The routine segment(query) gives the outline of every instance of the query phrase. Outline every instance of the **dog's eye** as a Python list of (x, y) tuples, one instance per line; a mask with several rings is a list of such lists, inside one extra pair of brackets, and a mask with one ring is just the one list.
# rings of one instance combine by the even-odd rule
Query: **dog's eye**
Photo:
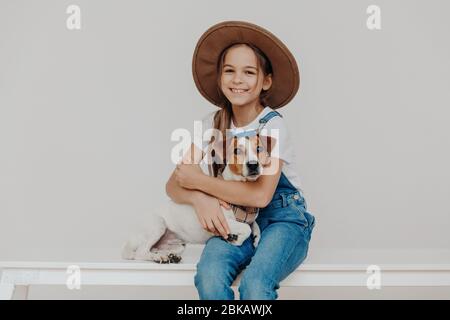
[(264, 152), (264, 147), (260, 146), (257, 146), (256, 151), (258, 153), (262, 152), (263, 150)]
[(234, 154), (236, 155), (240, 155), (241, 154), (241, 150), (239, 148), (235, 148), (234, 150)]

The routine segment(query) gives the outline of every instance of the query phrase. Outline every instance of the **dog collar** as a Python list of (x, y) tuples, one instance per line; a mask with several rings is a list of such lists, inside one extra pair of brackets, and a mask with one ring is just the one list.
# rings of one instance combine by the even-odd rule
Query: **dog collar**
[(234, 137), (238, 138), (243, 137), (251, 137), (257, 135), (259, 130), (253, 129), (254, 130), (241, 131), (243, 132), (236, 133), (232, 133), (231, 136)]
[(277, 116), (282, 117), (280, 113), (276, 111), (271, 111), (262, 118), (259, 121), (259, 125), (257, 129), (255, 129), (244, 131), (237, 133), (231, 133), (230, 136), (238, 138), (243, 137), (251, 137), (257, 135), (264, 127), (270, 119)]

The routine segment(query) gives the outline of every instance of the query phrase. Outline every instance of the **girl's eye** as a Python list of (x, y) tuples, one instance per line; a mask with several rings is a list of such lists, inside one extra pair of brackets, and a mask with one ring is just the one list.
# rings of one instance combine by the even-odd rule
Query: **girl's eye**
[(229, 69), (228, 69), (223, 72), (228, 73), (230, 73), (234, 71), (230, 69)]
[(241, 150), (239, 148), (235, 148), (234, 150), (234, 154), (237, 155), (241, 154)]
[(252, 75), (254, 75), (254, 72), (248, 71), (245, 73)]
[(261, 152), (264, 151), (264, 147), (260, 146), (257, 146), (256, 150), (258, 154), (259, 153)]

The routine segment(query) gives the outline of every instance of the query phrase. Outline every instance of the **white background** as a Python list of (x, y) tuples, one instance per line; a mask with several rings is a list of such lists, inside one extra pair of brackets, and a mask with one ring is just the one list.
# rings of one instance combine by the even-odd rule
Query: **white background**
[[(193, 122), (214, 109), (196, 90), (191, 73), (192, 53), (199, 37), (209, 26), (224, 20), (246, 20), (265, 27), (282, 39), (297, 59), (301, 75), (301, 88), (295, 99), (281, 110), (292, 134), (298, 160), (297, 166), (309, 211), (318, 218), (309, 253), (345, 250), (419, 250), (428, 251), (449, 249), (450, 196), (450, 130), (448, 125), (450, 98), (450, 47), (447, 39), (450, 26), (448, 1), (205, 1), (10, 1), (0, 0), (0, 258), (38, 256), (41, 251), (73, 253), (80, 257), (85, 251), (118, 250), (127, 236), (140, 223), (156, 204), (166, 200), (164, 185), (174, 167), (169, 154), (176, 143), (170, 140), (171, 131), (180, 127), (193, 131)], [(66, 7), (75, 3), (81, 7), (81, 30), (69, 31), (66, 27)], [(381, 7), (381, 30), (371, 31), (366, 28), (367, 8), (371, 3)], [(195, 295), (195, 290), (173, 292), (184, 297)], [(36, 297), (51, 296), (51, 290), (40, 290)], [(143, 297), (138, 291), (130, 291), (124, 297)], [(293, 291), (284, 297), (298, 297)]]

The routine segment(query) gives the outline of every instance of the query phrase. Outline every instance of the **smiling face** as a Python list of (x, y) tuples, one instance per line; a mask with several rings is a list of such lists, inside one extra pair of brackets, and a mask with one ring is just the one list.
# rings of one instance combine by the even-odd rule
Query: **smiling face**
[(227, 99), (235, 106), (241, 106), (254, 103), (259, 100), (259, 97), (262, 90), (268, 90), (272, 84), (271, 75), (264, 75), (255, 53), (252, 48), (246, 45), (237, 45), (229, 49), (225, 55), (222, 67), (220, 81), (220, 88)]

